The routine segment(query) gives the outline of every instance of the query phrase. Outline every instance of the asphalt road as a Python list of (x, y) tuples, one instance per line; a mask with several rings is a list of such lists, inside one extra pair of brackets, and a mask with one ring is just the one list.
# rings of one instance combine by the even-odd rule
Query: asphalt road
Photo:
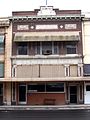
[(42, 110), (42, 111), (40, 110), (36, 111), (38, 110), (33, 110), (31, 111), (0, 111), (0, 120), (90, 120), (90, 110), (58, 110), (60, 111), (56, 110), (55, 112), (55, 110), (49, 111), (51, 110)]

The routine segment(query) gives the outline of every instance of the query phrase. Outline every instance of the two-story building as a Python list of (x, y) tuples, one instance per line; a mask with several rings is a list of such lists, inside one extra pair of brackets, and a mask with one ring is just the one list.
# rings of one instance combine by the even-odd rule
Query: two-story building
[(84, 82), (82, 81), (83, 71), (83, 64), (82, 37), (82, 19), (83, 17), (80, 10), (63, 10), (55, 9), (51, 6), (41, 6), (40, 9), (36, 9), (33, 11), (17, 11), (12, 13), (12, 19), (11, 17), (12, 25), (12, 54), (11, 58), (12, 70), (12, 77), (11, 81), (12, 83), (12, 87), (11, 85), (12, 91), (11, 98), (12, 104), (17, 104), (38, 105), (45, 105), (49, 104), (54, 105), (69, 104), (73, 103), (75, 104), (79, 104), (84, 102)]
[(10, 56), (11, 58), (11, 54), (12, 46), (11, 48), (12, 43), (10, 42), (12, 42), (11, 37), (12, 39), (12, 31), (11, 27), (12, 28), (11, 26), (8, 18), (2, 17), (4, 18), (0, 18), (0, 105), (3, 104), (5, 104), (10, 105), (11, 103), (11, 61)]
[(83, 20), (82, 25), (82, 29), (83, 27), (82, 31), (83, 45), (83, 62), (84, 64), (83, 71), (84, 79), (83, 77), (84, 83), (84, 104), (90, 104), (90, 18), (86, 18), (86, 16)]

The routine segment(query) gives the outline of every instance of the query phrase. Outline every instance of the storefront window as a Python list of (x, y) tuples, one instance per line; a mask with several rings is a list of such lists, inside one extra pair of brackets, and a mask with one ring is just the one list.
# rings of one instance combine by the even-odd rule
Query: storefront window
[(46, 86), (46, 91), (49, 92), (64, 92), (64, 83), (47, 83)]
[(64, 83), (45, 83), (41, 84), (37, 83), (32, 84), (28, 85), (28, 92), (64, 92)]
[(32, 85), (28, 85), (28, 90), (31, 92), (44, 92), (45, 90), (45, 85), (43, 84), (30, 84)]

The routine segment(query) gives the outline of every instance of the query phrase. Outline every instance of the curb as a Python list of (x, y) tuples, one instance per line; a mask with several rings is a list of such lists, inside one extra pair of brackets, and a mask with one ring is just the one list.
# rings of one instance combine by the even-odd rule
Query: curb
[(0, 106), (0, 111), (8, 111), (21, 110), (78, 110), (83, 109), (81, 110), (90, 109), (90, 105), (62, 105), (60, 106)]

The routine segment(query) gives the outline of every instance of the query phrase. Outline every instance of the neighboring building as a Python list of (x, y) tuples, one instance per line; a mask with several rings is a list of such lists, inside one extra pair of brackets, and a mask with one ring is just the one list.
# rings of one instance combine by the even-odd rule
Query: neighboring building
[(83, 58), (84, 67), (84, 71), (83, 69), (84, 75), (84, 103), (86, 104), (90, 104), (90, 18), (84, 18), (83, 21), (82, 27), (83, 25), (82, 29), (83, 27), (83, 34), (82, 32), (83, 36), (82, 34), (83, 40), (83, 56), (84, 60)]
[(11, 58), (10, 60), (11, 54), (11, 50), (12, 46), (11, 48), (12, 42), (11, 44), (12, 40), (11, 42), (12, 31), (10, 26), (9, 19), (7, 18), (0, 18), (0, 105), (3, 104), (5, 104), (10, 105), (11, 103), (11, 81), (10, 83), (11, 79)]
[(80, 10), (63, 10), (55, 9), (54, 10), (52, 6), (43, 6), (39, 8), (41, 10), (37, 9), (33, 11), (21, 11), (13, 12), (11, 20), (12, 24), (12, 54), (11, 58), (12, 68), (12, 100), (11, 98), (12, 104), (42, 105), (51, 104), (55, 105), (68, 104), (74, 103), (72, 104), (79, 104), (84, 103), (84, 83), (82, 77), (83, 79), (83, 61), (82, 38), (82, 19), (83, 17)]

